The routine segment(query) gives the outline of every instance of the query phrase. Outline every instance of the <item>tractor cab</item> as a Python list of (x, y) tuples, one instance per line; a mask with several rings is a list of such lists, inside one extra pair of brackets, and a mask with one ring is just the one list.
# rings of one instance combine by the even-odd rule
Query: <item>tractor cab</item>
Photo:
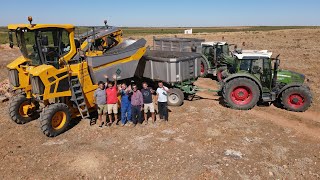
[(260, 81), (262, 85), (262, 91), (266, 91), (267, 92), (271, 90), (272, 86), (272, 75), (273, 73), (271, 65), (271, 60), (272, 52), (265, 50), (257, 51), (259, 50), (244, 50), (240, 53), (234, 53), (235, 59), (233, 66), (231, 71), (241, 73), (253, 75), (253, 77)]
[(211, 61), (214, 66), (219, 66), (220, 64), (225, 62), (224, 60), (226, 56), (230, 56), (229, 44), (226, 42), (203, 42), (202, 44), (201, 42), (202, 49), (202, 53), (207, 57), (210, 63)]

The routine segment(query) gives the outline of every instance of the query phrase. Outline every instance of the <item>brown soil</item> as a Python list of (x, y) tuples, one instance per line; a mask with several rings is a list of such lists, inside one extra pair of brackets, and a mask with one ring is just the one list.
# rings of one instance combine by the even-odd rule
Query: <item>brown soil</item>
[[(0, 105), (0, 179), (116, 179), (264, 179), (320, 179), (320, 96), (318, 71), (320, 67), (318, 62), (319, 52), (320, 30), (311, 30), (293, 30), (247, 33), (223, 33), (200, 35), (192, 35), (192, 37), (206, 38), (207, 41), (214, 40), (221, 40), (223, 35), (225, 41), (240, 44), (246, 41), (246, 49), (268, 49), (282, 56), (281, 67), (306, 74), (309, 79), (314, 96), (314, 102), (312, 106), (307, 112), (301, 113), (290, 112), (271, 106), (258, 106), (249, 111), (237, 111), (224, 107), (219, 96), (207, 91), (199, 92), (193, 101), (185, 101), (182, 107), (170, 107), (170, 115), (168, 124), (159, 122), (155, 125), (132, 127), (113, 127), (100, 129), (96, 126), (90, 126), (87, 120), (80, 121), (67, 132), (55, 138), (48, 138), (41, 133), (39, 122), (35, 121), (20, 126), (10, 120), (7, 109), (8, 101)], [(5, 71), (3, 66), (19, 55), (18, 50), (0, 49), (0, 54), (3, 62), (1, 72)], [(215, 82), (208, 79), (200, 79), (196, 85), (206, 88), (218, 87)], [(243, 155), (226, 155), (226, 150), (237, 151)], [(151, 45), (152, 36), (146, 38)], [(7, 77), (0, 72), (1, 79)]]

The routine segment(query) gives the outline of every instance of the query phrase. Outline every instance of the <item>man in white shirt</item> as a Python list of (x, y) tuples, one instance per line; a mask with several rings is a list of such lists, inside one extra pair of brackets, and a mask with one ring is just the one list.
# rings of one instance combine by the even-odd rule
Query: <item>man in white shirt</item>
[(169, 89), (162, 84), (164, 83), (160, 81), (158, 84), (159, 88), (158, 86), (156, 93), (157, 93), (158, 109), (159, 116), (161, 120), (169, 121), (168, 120), (168, 105), (167, 103), (168, 99), (168, 95)]

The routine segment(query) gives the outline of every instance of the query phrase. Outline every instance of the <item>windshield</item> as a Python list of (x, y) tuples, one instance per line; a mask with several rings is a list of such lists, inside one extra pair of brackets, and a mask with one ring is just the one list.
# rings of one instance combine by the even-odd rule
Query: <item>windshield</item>
[(40, 65), (41, 63), (38, 51), (36, 44), (35, 37), (35, 32), (27, 29), (20, 29), (16, 31), (16, 36), (18, 45), (23, 56), (28, 59), (31, 60), (31, 64), (34, 65)]
[(53, 65), (57, 68), (59, 68), (59, 58), (64, 56), (69, 52), (71, 47), (69, 37), (69, 32), (63, 29), (57, 28), (48, 28), (44, 29), (38, 29), (33, 31), (26, 29), (20, 29), (16, 30), (17, 43), (23, 56), (31, 61), (31, 65), (49, 64)]

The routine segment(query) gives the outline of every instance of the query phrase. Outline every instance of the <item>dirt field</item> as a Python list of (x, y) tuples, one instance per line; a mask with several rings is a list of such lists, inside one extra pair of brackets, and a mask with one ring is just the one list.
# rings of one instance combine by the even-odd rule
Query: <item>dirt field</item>
[[(17, 125), (10, 120), (7, 112), (8, 102), (0, 104), (0, 179), (130, 179), (277, 179), (320, 179), (320, 79), (318, 75), (320, 67), (319, 59), (320, 55), (320, 29), (301, 29), (299, 30), (284, 30), (264, 32), (238, 32), (192, 35), (187, 37), (204, 38), (208, 41), (222, 40), (241, 45), (245, 41), (243, 49), (267, 49), (281, 55), (281, 68), (288, 69), (303, 73), (309, 78), (314, 97), (314, 102), (312, 106), (307, 112), (299, 113), (289, 112), (272, 106), (268, 107), (260, 106), (248, 111), (237, 111), (229, 109), (220, 104), (219, 97), (214, 94), (206, 92), (198, 93), (200, 97), (192, 101), (186, 101), (182, 107), (170, 107), (169, 123), (159, 123), (132, 127), (114, 127), (100, 129), (96, 126), (90, 127), (87, 120), (80, 121), (65, 133), (55, 138), (48, 138), (41, 133), (39, 122), (34, 121), (24, 125)], [(7, 76), (4, 66), (19, 54), (18, 49), (13, 50), (0, 46), (1, 68), (0, 77), (2, 81)], [(217, 86), (215, 82), (208, 79), (200, 79), (196, 84), (203, 87)], [(152, 35), (144, 36), (152, 46)]]

